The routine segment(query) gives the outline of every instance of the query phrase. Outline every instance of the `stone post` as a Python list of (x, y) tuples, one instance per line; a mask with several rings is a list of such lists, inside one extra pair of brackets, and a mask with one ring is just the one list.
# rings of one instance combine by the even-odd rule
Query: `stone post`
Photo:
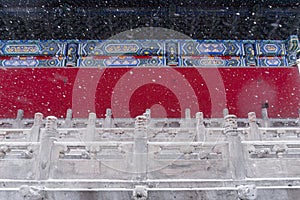
[(223, 125), (224, 127), (225, 123), (225, 119), (228, 114), (229, 116), (229, 112), (228, 108), (224, 108), (223, 111), (223, 120), (221, 125)]
[(267, 108), (262, 108), (262, 127), (269, 127), (269, 120)]
[(196, 135), (197, 133), (196, 141), (201, 142), (205, 141), (206, 139), (206, 129), (204, 123), (203, 113), (201, 112), (197, 112), (196, 115)]
[(106, 128), (111, 128), (112, 126), (112, 112), (110, 108), (107, 108), (106, 110), (105, 119), (103, 127)]
[(87, 124), (86, 133), (84, 137), (84, 140), (87, 141), (93, 141), (95, 138), (95, 134), (96, 130), (95, 132), (96, 124), (96, 114), (94, 113), (89, 113), (88, 123)]
[(223, 111), (223, 115), (224, 119), (228, 114), (229, 116), (229, 112), (228, 108), (224, 108)]
[(147, 129), (147, 118), (144, 116), (138, 116), (136, 117), (135, 126), (134, 137), (133, 160), (134, 170), (133, 170), (136, 174), (136, 178), (139, 180), (145, 180), (147, 175), (147, 167), (148, 151), (148, 147), (147, 140), (148, 142)]
[(46, 118), (46, 122), (45, 131), (42, 132), (41, 137), (40, 147), (39, 154), (39, 159), (37, 165), (37, 170), (36, 179), (41, 180), (45, 180), (49, 179), (50, 170), (51, 162), (51, 154), (54, 144), (55, 139), (58, 137), (57, 124), (57, 118), (53, 116), (49, 116)]
[(148, 120), (152, 119), (151, 118), (151, 109), (146, 109), (145, 113), (143, 114), (147, 119)]
[(189, 108), (188, 107), (185, 111), (185, 117), (186, 118), (182, 119), (181, 126), (183, 128), (188, 128), (192, 127), (193, 122), (192, 121), (191, 116), (191, 112)]
[(261, 140), (261, 138), (259, 128), (257, 124), (257, 122), (256, 113), (254, 112), (249, 112), (248, 115), (248, 117), (250, 129), (249, 139), (252, 140)]
[(34, 123), (31, 129), (30, 135), (29, 137), (29, 141), (32, 142), (38, 142), (40, 138), (39, 139), (40, 135), (40, 130), (43, 120), (43, 114), (41, 113), (35, 113), (34, 118)]
[(227, 115), (225, 118), (225, 123), (224, 132), (226, 135), (227, 139), (229, 143), (229, 168), (232, 174), (232, 178), (236, 180), (240, 180), (245, 178), (245, 170), (243, 153), (243, 149), (240, 137), (238, 133), (237, 126), (237, 117), (234, 115)]
[(67, 109), (66, 117), (64, 127), (67, 128), (71, 128), (72, 126), (72, 109)]
[(13, 124), (13, 128), (23, 128), (23, 121), (24, 111), (20, 109), (17, 111), (17, 115), (16, 120), (14, 120)]

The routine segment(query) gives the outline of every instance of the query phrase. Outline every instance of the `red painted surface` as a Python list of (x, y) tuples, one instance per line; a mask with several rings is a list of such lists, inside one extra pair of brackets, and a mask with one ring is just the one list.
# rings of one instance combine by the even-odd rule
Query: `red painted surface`
[(0, 70), (0, 118), (15, 118), (18, 109), (24, 109), (25, 118), (32, 118), (36, 112), (42, 112), (45, 116), (52, 115), (59, 117), (64, 117), (67, 109), (72, 107), (74, 117), (84, 118), (88, 116), (88, 112), (96, 112), (98, 117), (104, 117), (106, 108), (111, 108), (115, 117), (134, 117), (144, 112), (148, 108), (152, 108), (152, 117), (184, 117), (184, 108), (190, 107), (193, 117), (198, 110), (204, 112), (205, 117), (222, 117), (222, 111), (225, 107), (229, 108), (230, 113), (235, 114), (239, 117), (247, 117), (248, 112), (255, 111), (260, 118), (261, 103), (269, 101), (269, 116), (275, 118), (298, 117), (298, 108), (300, 108), (300, 77), (297, 68), (101, 68), (8, 68)]

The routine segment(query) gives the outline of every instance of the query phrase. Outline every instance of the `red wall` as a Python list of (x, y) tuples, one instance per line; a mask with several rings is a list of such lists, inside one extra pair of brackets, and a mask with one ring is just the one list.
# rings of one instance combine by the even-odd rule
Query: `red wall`
[(104, 117), (106, 108), (111, 108), (115, 117), (134, 117), (144, 112), (146, 108), (151, 108), (153, 117), (184, 117), (184, 108), (190, 107), (193, 117), (197, 111), (203, 111), (206, 117), (222, 117), (222, 111), (225, 107), (229, 108), (230, 113), (235, 114), (239, 117), (247, 117), (248, 112), (255, 111), (260, 118), (261, 103), (269, 101), (269, 116), (276, 118), (298, 117), (298, 108), (300, 108), (300, 76), (297, 68), (185, 68), (144, 68), (139, 68), (22, 68), (7, 68), (0, 70), (0, 118), (15, 118), (18, 109), (23, 109), (26, 118), (32, 118), (35, 112), (42, 112), (45, 116), (52, 115), (59, 117), (65, 117), (66, 109), (73, 108), (73, 117), (87, 117), (89, 112), (96, 112), (98, 117)]

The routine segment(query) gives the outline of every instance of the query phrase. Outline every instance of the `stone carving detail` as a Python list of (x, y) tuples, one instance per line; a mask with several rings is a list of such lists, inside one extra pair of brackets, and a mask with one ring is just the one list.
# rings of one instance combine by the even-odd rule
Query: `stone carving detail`
[(57, 118), (53, 116), (48, 116), (46, 119), (46, 123), (45, 127), (48, 132), (51, 133), (56, 133), (57, 131)]
[(111, 128), (109, 129), (98, 129), (97, 131), (97, 135), (99, 139), (99, 140), (112, 141), (132, 141), (134, 137), (134, 129), (129, 129)]
[(83, 132), (75, 129), (70, 129), (66, 130), (60, 130), (59, 133), (59, 138), (62, 139), (75, 139), (79, 140), (83, 138)]
[(81, 145), (70, 145), (64, 146), (64, 144), (59, 152), (59, 158), (62, 159), (81, 159), (85, 160), (98, 159), (102, 160), (103, 159), (122, 159), (126, 156), (125, 155), (129, 150), (127, 146), (124, 146), (120, 144), (104, 145), (89, 145), (85, 146)]
[(65, 146), (64, 149), (59, 152), (59, 158), (64, 159), (90, 159), (90, 157), (86, 147), (85, 146), (75, 145), (73, 146)]
[(24, 185), (20, 187), (19, 191), (24, 200), (46, 200), (44, 188), (40, 187), (33, 186)]
[(251, 158), (299, 158), (300, 156), (300, 145), (296, 144), (277, 144), (255, 145), (256, 144), (249, 146), (248, 151), (249, 153)]
[(147, 120), (146, 116), (138, 116), (137, 118), (136, 116), (135, 127), (138, 131), (145, 131), (146, 129), (147, 124)]
[(219, 145), (221, 146), (205, 146), (201, 145), (186, 145), (182, 146), (176, 145), (161, 145), (157, 146), (153, 152), (154, 153), (154, 157), (155, 159), (164, 160), (174, 159), (179, 160), (219, 160), (223, 159), (222, 151), (224, 150), (225, 146)]
[(133, 200), (146, 200), (148, 196), (147, 188), (144, 186), (136, 186), (133, 192)]
[(29, 159), (33, 158), (34, 154), (34, 147), (33, 147), (29, 145), (23, 146), (25, 145), (19, 146), (11, 146), (3, 145), (1, 146), (0, 147), (0, 159)]
[(236, 136), (237, 134), (237, 117), (234, 115), (228, 115), (224, 118), (225, 120), (224, 129), (224, 133), (227, 135)]
[(5, 131), (0, 131), (0, 139), (6, 141), (17, 141), (17, 140), (19, 141), (26, 140), (26, 138), (29, 134), (28, 131), (10, 130), (3, 130)]
[(33, 156), (33, 150), (31, 146), (28, 146), (27, 149), (22, 151), (21, 153), (21, 157), (27, 159), (31, 159)]
[(257, 122), (256, 113), (254, 112), (249, 112), (248, 115), (248, 119), (250, 123), (256, 123)]
[(255, 200), (257, 197), (257, 189), (255, 185), (240, 185), (242, 186), (238, 186), (238, 194), (239, 200)]
[(249, 147), (248, 151), (250, 155), (251, 158), (265, 158), (270, 157), (270, 154), (272, 150), (271, 150), (273, 147), (273, 145), (254, 145), (250, 147)]
[(101, 150), (102, 149), (98, 146), (93, 146), (95, 145), (87, 147), (87, 153), (89, 156), (89, 158), (93, 159), (97, 159), (97, 155)]
[(9, 146), (4, 145), (0, 147), (0, 157), (1, 159), (5, 158), (6, 154), (12, 150), (8, 147)]

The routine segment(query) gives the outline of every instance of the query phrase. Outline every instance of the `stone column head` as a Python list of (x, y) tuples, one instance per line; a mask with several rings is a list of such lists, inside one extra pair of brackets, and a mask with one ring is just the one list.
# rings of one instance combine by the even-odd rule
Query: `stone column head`
[(229, 112), (228, 108), (224, 108), (223, 111), (223, 115), (224, 119), (228, 114), (229, 116)]
[(107, 107), (105, 117), (108, 118), (112, 118), (112, 111), (109, 107), (108, 109)]
[(88, 122), (89, 124), (94, 125), (96, 122), (97, 117), (95, 113), (89, 113)]
[(34, 118), (34, 125), (36, 125), (40, 126), (42, 124), (43, 118), (43, 114), (41, 113), (35, 113)]
[(203, 123), (204, 119), (204, 117), (203, 112), (197, 112), (196, 115), (197, 122), (202, 123)]
[(148, 119), (152, 118), (151, 117), (151, 109), (146, 109), (145, 113), (143, 115)]
[(250, 112), (249, 111), (248, 116), (249, 123), (255, 123), (257, 121), (256, 117), (256, 113), (254, 112)]
[(24, 115), (24, 111), (22, 109), (18, 109), (17, 114), (17, 118), (18, 120), (22, 120)]
[(224, 127), (224, 132), (226, 135), (230, 135), (233, 136), (237, 135), (237, 119), (236, 115), (228, 115), (224, 118), (225, 122)]
[(47, 132), (56, 133), (57, 131), (57, 118), (54, 116), (48, 116), (46, 119), (46, 125), (45, 127)]
[(147, 123), (147, 119), (146, 116), (142, 115), (138, 116), (137, 115), (135, 122), (135, 129), (138, 130), (145, 130), (146, 128)]
[(67, 109), (66, 118), (67, 119), (72, 119), (72, 113), (73, 115), (72, 109)]
[(190, 108), (186, 108), (185, 111), (185, 119), (191, 119), (191, 112)]

